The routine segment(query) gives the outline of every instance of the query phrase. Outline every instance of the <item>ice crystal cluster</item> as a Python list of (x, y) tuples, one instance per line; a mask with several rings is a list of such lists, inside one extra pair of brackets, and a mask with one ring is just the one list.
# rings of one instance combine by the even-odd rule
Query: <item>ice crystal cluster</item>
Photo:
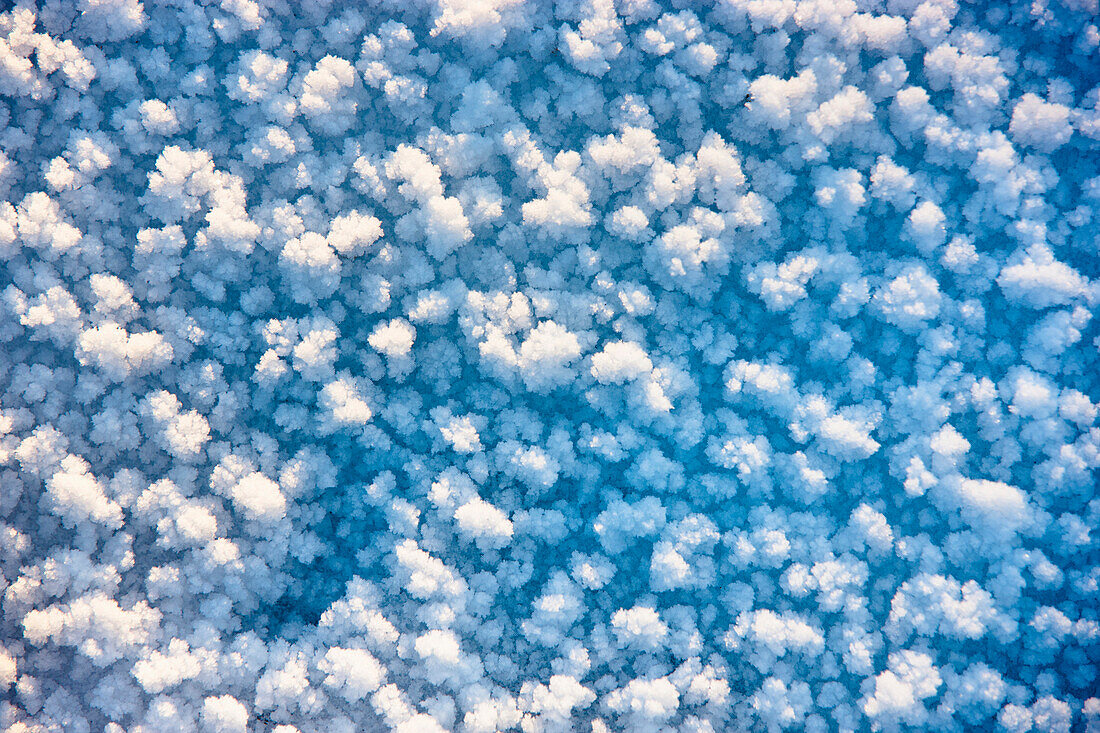
[(563, 731), (1100, 731), (1100, 331), (1091, 318), (1100, 300), (1100, 20), (1097, 0), (361, 0), (21, 0), (0, 15), (0, 726), (7, 733), (281, 733)]

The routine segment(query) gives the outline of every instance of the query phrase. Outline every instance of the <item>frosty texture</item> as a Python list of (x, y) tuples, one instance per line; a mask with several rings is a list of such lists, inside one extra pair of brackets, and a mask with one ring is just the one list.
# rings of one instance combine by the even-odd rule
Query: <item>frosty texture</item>
[(1100, 731), (1100, 442), (1096, 307), (1100, 299), (1100, 65), (1097, 0), (971, 3), (948, 0), (718, 0), (710, 4), (632, 0), (420, 0), (385, 2), (249, 0), (44, 0), (0, 12), (0, 730), (13, 733), (349, 733), (353, 731), (637, 731)]

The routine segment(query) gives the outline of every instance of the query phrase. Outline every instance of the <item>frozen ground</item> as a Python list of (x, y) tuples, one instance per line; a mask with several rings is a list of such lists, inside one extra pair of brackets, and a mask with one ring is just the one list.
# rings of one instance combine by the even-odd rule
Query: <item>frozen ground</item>
[(1100, 731), (1100, 451), (1097, 305), (1100, 300), (1100, 62), (1097, 0), (974, 3), (943, 0), (546, 1), (46, 0), (0, 14), (0, 730), (69, 732), (634, 731)]

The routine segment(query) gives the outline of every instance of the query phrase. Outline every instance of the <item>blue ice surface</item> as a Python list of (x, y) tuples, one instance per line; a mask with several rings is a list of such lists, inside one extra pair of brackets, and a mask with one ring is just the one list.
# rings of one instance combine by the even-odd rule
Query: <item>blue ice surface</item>
[[(1095, 0), (1036, 3), (875, 2), (569, 3), (241, 3), (24, 3), (0, 15), (0, 555), (0, 729), (17, 731), (672, 730), (1100, 730), (1100, 637), (1098, 334), (1091, 317), (1100, 297), (1100, 34)], [(942, 218), (921, 230), (926, 201)]]

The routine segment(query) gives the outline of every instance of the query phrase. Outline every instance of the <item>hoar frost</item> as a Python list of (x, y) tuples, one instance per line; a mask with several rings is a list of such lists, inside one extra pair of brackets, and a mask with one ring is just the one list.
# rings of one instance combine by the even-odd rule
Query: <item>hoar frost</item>
[(954, 0), (665, 2), (658, 0), (348, 2), (28, 0), (0, 12), (0, 723), (4, 731), (347, 733), (351, 731), (1089, 731), (1100, 730), (1098, 331), (1100, 191), (1100, 39), (1096, 0), (974, 4)]

